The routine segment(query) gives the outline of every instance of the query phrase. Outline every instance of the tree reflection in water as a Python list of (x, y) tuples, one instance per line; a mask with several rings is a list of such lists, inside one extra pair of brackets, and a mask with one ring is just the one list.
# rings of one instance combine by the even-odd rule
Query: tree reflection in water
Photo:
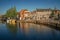
[(16, 24), (6, 24), (6, 26), (9, 31), (9, 34), (10, 32), (13, 36), (17, 35), (17, 28)]

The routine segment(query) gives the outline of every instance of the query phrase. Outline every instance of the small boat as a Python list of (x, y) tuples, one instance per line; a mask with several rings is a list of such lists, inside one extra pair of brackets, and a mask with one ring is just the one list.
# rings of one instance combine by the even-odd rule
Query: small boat
[(8, 19), (7, 22), (8, 23), (11, 21)]

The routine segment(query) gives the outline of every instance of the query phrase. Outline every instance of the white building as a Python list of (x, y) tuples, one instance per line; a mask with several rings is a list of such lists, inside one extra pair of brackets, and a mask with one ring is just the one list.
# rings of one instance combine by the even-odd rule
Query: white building
[(51, 10), (49, 9), (36, 9), (35, 13), (34, 11), (32, 16), (33, 18), (33, 20), (44, 20), (49, 19), (50, 13), (51, 15)]

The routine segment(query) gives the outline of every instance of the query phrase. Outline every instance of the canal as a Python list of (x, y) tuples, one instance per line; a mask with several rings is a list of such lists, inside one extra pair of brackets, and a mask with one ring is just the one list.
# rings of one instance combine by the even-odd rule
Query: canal
[(0, 40), (60, 40), (60, 30), (57, 30), (53, 28), (51, 28), (48, 26), (40, 24), (39, 26), (39, 24), (27, 23), (23, 23), (11, 24), (4, 23), (0, 23)]

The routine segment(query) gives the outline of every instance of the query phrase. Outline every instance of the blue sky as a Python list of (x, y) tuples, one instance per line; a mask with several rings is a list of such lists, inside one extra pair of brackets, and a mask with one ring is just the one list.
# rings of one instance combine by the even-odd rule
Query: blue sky
[(37, 8), (45, 8), (43, 9), (50, 8), (54, 8), (56, 6), (57, 9), (60, 9), (60, 0), (0, 0), (0, 14), (5, 14), (6, 10), (7, 10), (15, 5), (17, 9), (18, 13), (21, 9), (28, 9), (30, 11), (35, 10)]

